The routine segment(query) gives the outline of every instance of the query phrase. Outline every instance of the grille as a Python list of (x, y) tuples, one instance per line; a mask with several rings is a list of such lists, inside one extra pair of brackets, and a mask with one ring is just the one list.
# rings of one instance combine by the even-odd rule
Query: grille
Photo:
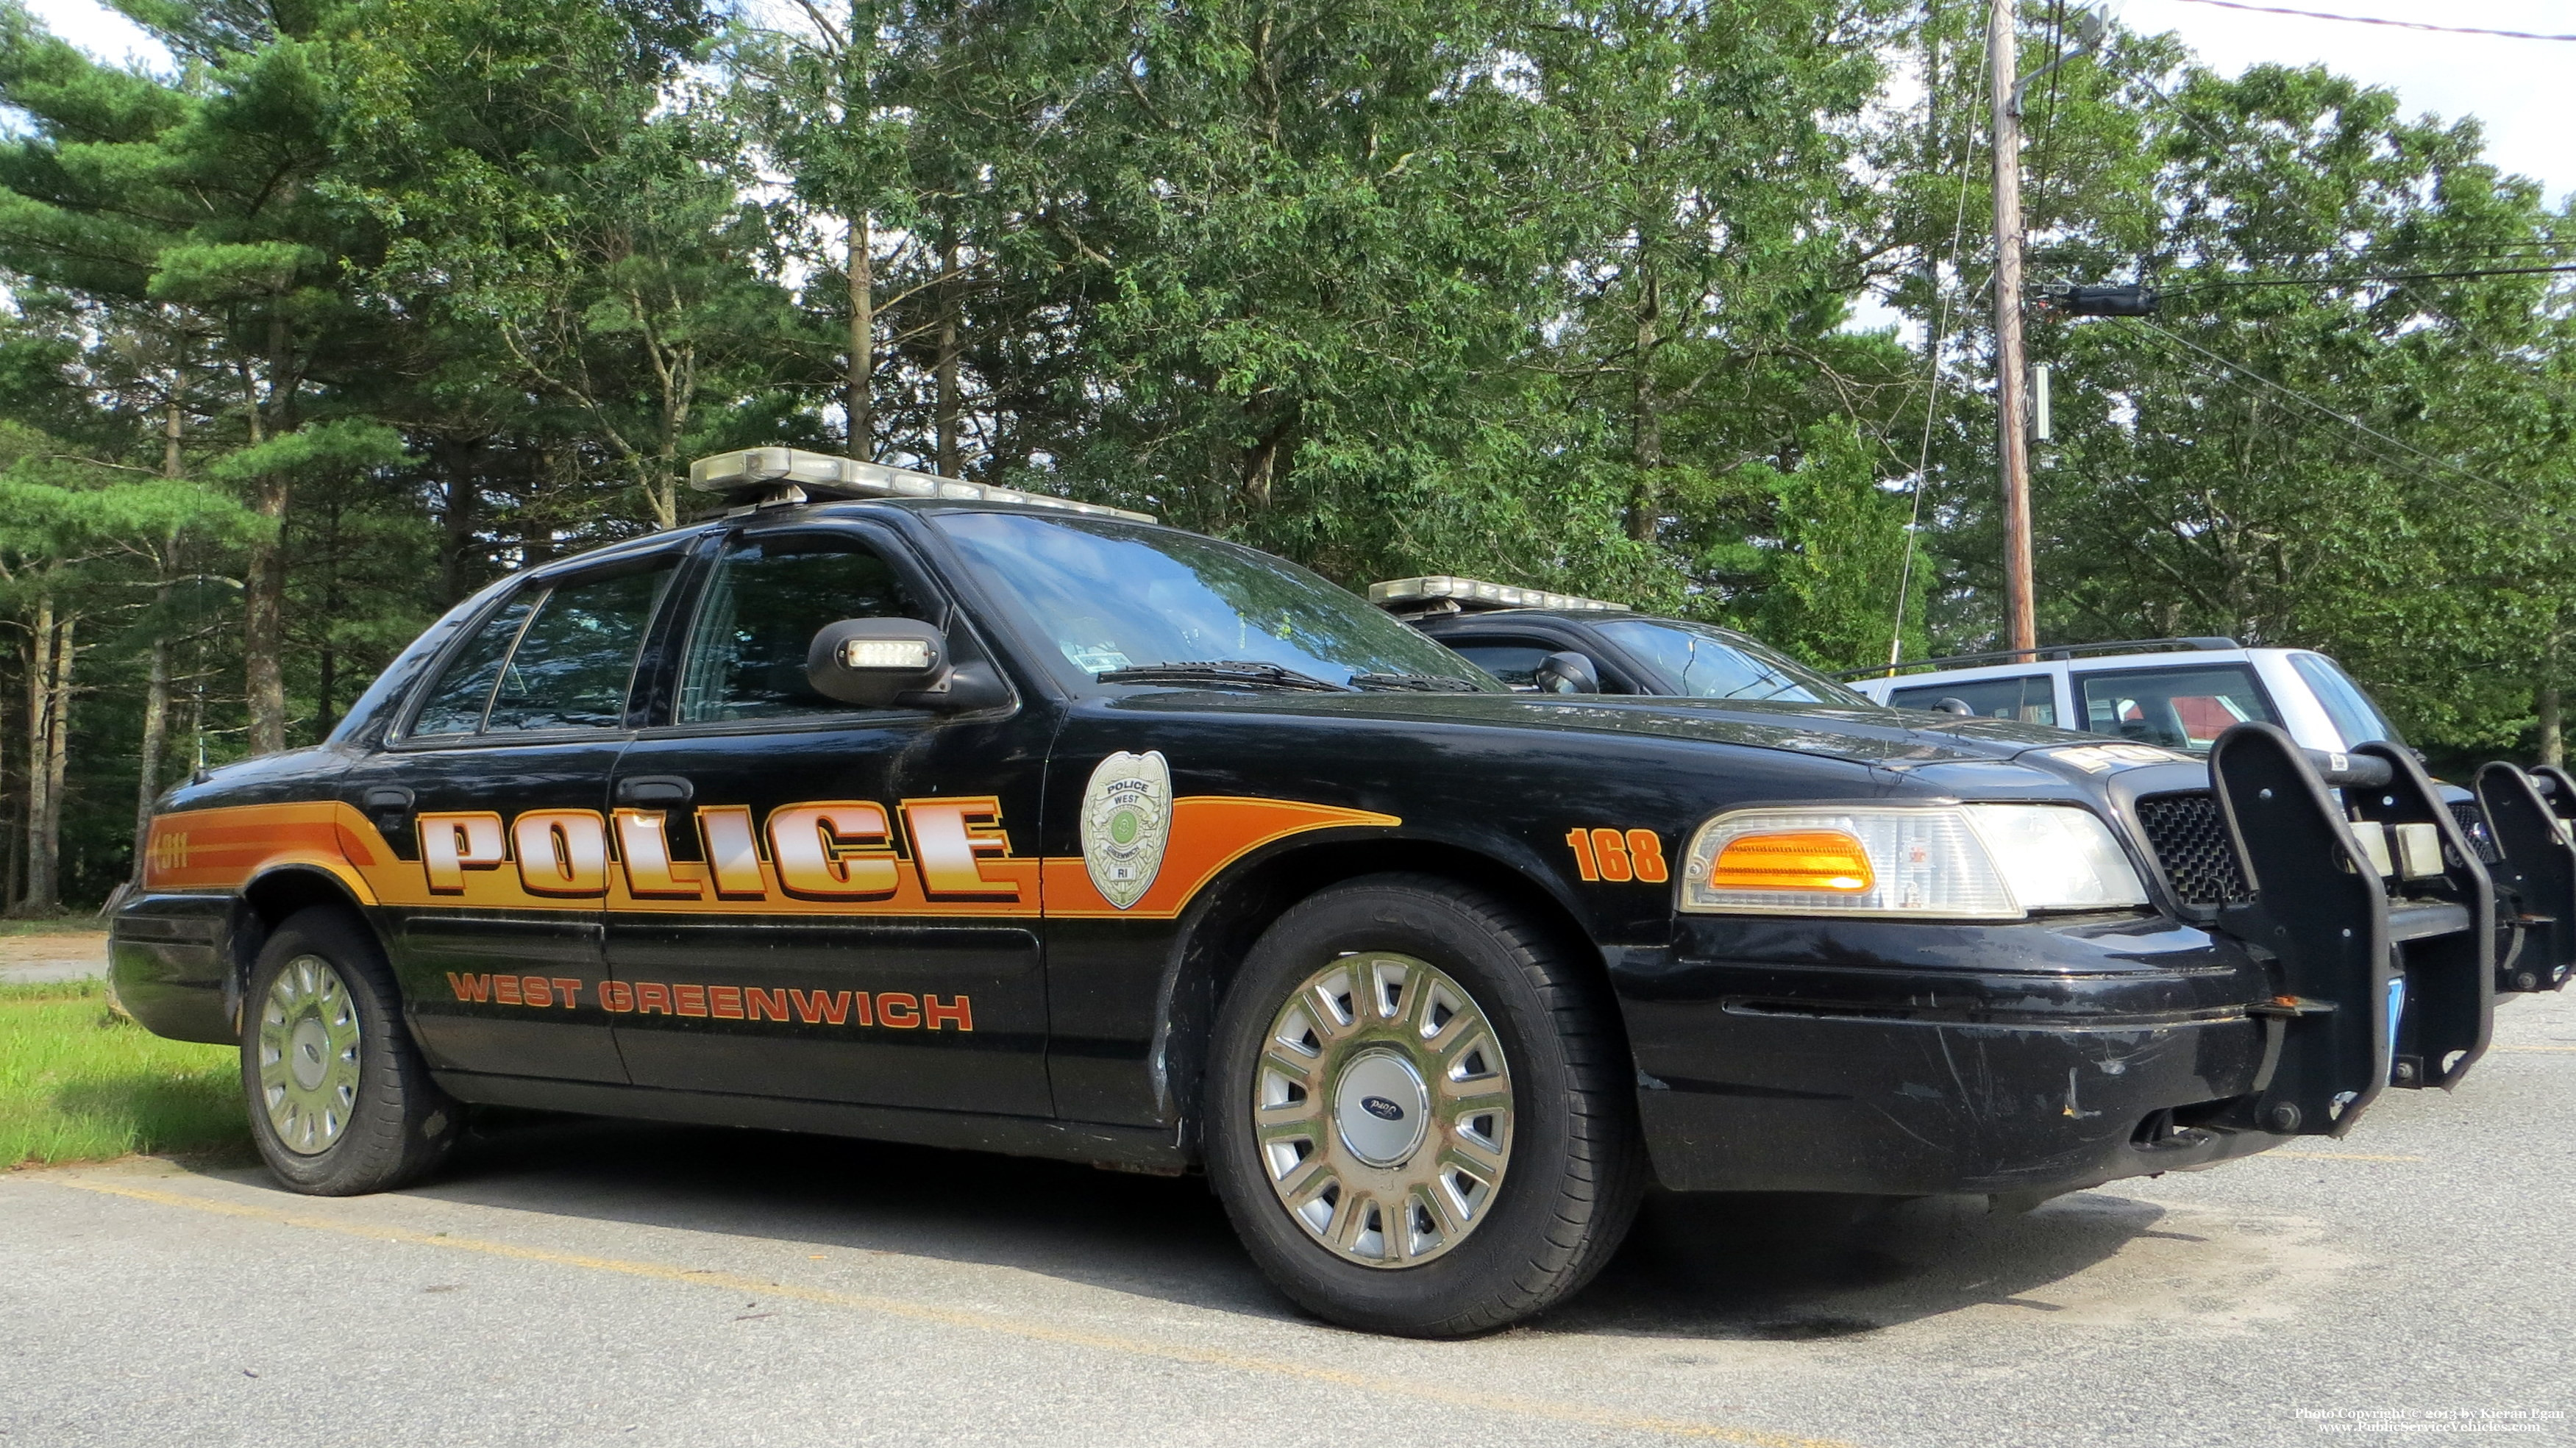
[(2500, 863), (2503, 859), (2479, 805), (2468, 800), (2453, 800), (2449, 807), (2460, 829), (2483, 864), (2492, 865)]
[(2243, 901), (2251, 897), (2214, 795), (2205, 791), (2155, 795), (2138, 800), (2137, 811), (2149, 844), (2177, 895), (2187, 903), (2203, 907)]

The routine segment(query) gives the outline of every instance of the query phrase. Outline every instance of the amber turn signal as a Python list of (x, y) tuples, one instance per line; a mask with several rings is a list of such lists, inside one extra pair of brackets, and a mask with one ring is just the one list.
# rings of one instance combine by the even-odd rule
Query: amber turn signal
[(1867, 852), (1856, 836), (1836, 830), (1794, 830), (1741, 835), (1726, 844), (1711, 869), (1708, 884), (1718, 890), (1869, 892), (1876, 884)]

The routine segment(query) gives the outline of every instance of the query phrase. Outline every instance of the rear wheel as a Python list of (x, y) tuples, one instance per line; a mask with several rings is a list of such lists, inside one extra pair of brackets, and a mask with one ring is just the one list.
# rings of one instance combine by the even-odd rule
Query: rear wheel
[(1545, 1309), (1585, 1284), (1617, 1246), (1632, 1218), (1643, 1175), (1622, 1053), (1597, 987), (1545, 936), (1483, 893), (1437, 878), (1385, 875), (1339, 885), (1292, 908), (1255, 945), (1222, 1008), (1203, 1110), (1210, 1172), (1238, 1231), (1273, 1281), (1312, 1312), (1354, 1327), (1432, 1337), (1483, 1332)]
[(436, 1086), (403, 1024), (391, 973), (370, 931), (344, 911), (318, 907), (293, 914), (271, 934), (251, 972), (242, 1046), (242, 1074), (254, 1138), (270, 1169), (291, 1189), (315, 1195), (352, 1195), (395, 1188), (419, 1179), (442, 1163), (461, 1134), (462, 1107)]

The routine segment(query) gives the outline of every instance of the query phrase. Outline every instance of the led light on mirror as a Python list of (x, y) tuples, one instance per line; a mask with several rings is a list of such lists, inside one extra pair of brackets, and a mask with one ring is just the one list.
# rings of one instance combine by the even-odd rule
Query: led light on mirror
[(844, 667), (855, 669), (919, 671), (928, 670), (932, 661), (930, 645), (924, 640), (904, 638), (896, 639), (848, 638), (841, 643), (841, 662)]

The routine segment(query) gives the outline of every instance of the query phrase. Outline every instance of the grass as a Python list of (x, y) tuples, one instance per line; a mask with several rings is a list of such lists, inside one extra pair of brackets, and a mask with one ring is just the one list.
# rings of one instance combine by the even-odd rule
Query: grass
[(107, 923), (95, 911), (81, 911), (50, 917), (18, 917), (0, 918), (0, 937), (78, 933), (104, 933)]
[(0, 986), (0, 1166), (107, 1159), (135, 1152), (192, 1152), (245, 1147), (249, 1141), (239, 1080), (238, 1054), (233, 1048), (164, 1040), (111, 1010), (101, 981)]

